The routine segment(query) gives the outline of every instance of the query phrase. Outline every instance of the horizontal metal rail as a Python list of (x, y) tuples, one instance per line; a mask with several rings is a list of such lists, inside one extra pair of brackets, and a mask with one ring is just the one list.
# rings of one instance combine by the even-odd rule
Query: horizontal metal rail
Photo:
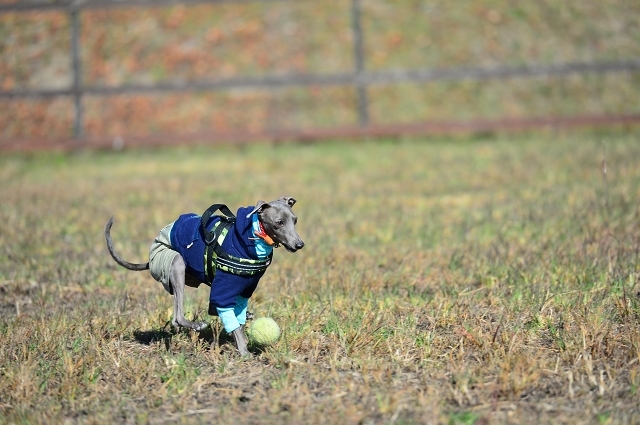
[(24, 12), (42, 10), (60, 10), (67, 11), (71, 10), (92, 9), (122, 8), (129, 7), (162, 7), (180, 5), (213, 4), (236, 3), (276, 2), (281, 2), (287, 0), (85, 0), (78, 0), (74, 1), (53, 1), (49, 2), (25, 1), (20, 1), (13, 3), (0, 4), (0, 13)]
[[(419, 69), (368, 71), (326, 74), (302, 74), (270, 75), (259, 77), (238, 77), (215, 80), (183, 81), (161, 82), (153, 85), (137, 84), (127, 84), (116, 86), (89, 85), (81, 87), (81, 93), (89, 95), (117, 95), (133, 93), (208, 91), (249, 88), (267, 90), (272, 89), (305, 86), (365, 86), (404, 83), (422, 83), (438, 81), (505, 79), (523, 77), (549, 77), (580, 73), (640, 72), (640, 58), (625, 61), (592, 63), (581, 62), (560, 64), (482, 67), (462, 67), (438, 69)], [(29, 97), (47, 97), (73, 95), (75, 90), (71, 87), (60, 89), (20, 89), (0, 91), (0, 98)]]

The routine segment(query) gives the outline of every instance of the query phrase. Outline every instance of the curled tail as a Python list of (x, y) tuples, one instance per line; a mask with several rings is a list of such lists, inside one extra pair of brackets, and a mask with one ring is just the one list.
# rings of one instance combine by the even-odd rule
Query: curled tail
[(138, 264), (130, 263), (122, 259), (115, 251), (113, 247), (113, 242), (110, 233), (111, 228), (113, 224), (113, 218), (112, 216), (106, 225), (104, 232), (108, 250), (112, 257), (118, 264), (127, 269), (135, 271), (141, 271), (149, 269), (149, 263), (142, 264)]

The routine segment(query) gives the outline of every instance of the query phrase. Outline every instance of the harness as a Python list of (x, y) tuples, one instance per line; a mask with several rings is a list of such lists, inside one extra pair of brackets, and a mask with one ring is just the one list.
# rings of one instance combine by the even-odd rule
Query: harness
[[(215, 204), (210, 207), (202, 214), (200, 227), (205, 244), (204, 259), (204, 267), (207, 283), (210, 287), (216, 275), (216, 269), (242, 276), (249, 276), (265, 272), (267, 268), (271, 263), (273, 253), (263, 260), (258, 260), (236, 257), (225, 252), (222, 248), (223, 242), (229, 231), (234, 225), (236, 220), (235, 216), (227, 206), (223, 204)], [(222, 214), (216, 216), (220, 218), (214, 225), (211, 230), (206, 230), (207, 223), (214, 213), (219, 210)]]

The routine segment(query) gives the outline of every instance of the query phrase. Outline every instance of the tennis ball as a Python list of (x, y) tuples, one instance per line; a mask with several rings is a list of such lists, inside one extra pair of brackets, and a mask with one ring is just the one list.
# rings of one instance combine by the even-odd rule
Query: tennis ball
[(278, 341), (281, 333), (280, 328), (276, 322), (271, 317), (261, 317), (253, 321), (253, 322), (247, 331), (247, 336), (252, 343), (263, 346), (270, 345)]

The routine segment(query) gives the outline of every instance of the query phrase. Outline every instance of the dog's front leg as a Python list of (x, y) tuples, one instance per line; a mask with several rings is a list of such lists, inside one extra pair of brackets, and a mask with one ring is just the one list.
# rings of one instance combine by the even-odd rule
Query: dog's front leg
[(247, 348), (248, 342), (247, 338), (244, 331), (245, 326), (242, 325), (236, 329), (232, 333), (234, 337), (236, 346), (241, 356), (250, 355), (250, 353)]
[(183, 306), (184, 308), (184, 299), (185, 281), (186, 265), (181, 255), (179, 254), (175, 256), (170, 269), (170, 280), (174, 294), (174, 315), (172, 323), (175, 327), (180, 326), (199, 331), (206, 329), (208, 325), (206, 322), (193, 322), (186, 319), (185, 320)]

